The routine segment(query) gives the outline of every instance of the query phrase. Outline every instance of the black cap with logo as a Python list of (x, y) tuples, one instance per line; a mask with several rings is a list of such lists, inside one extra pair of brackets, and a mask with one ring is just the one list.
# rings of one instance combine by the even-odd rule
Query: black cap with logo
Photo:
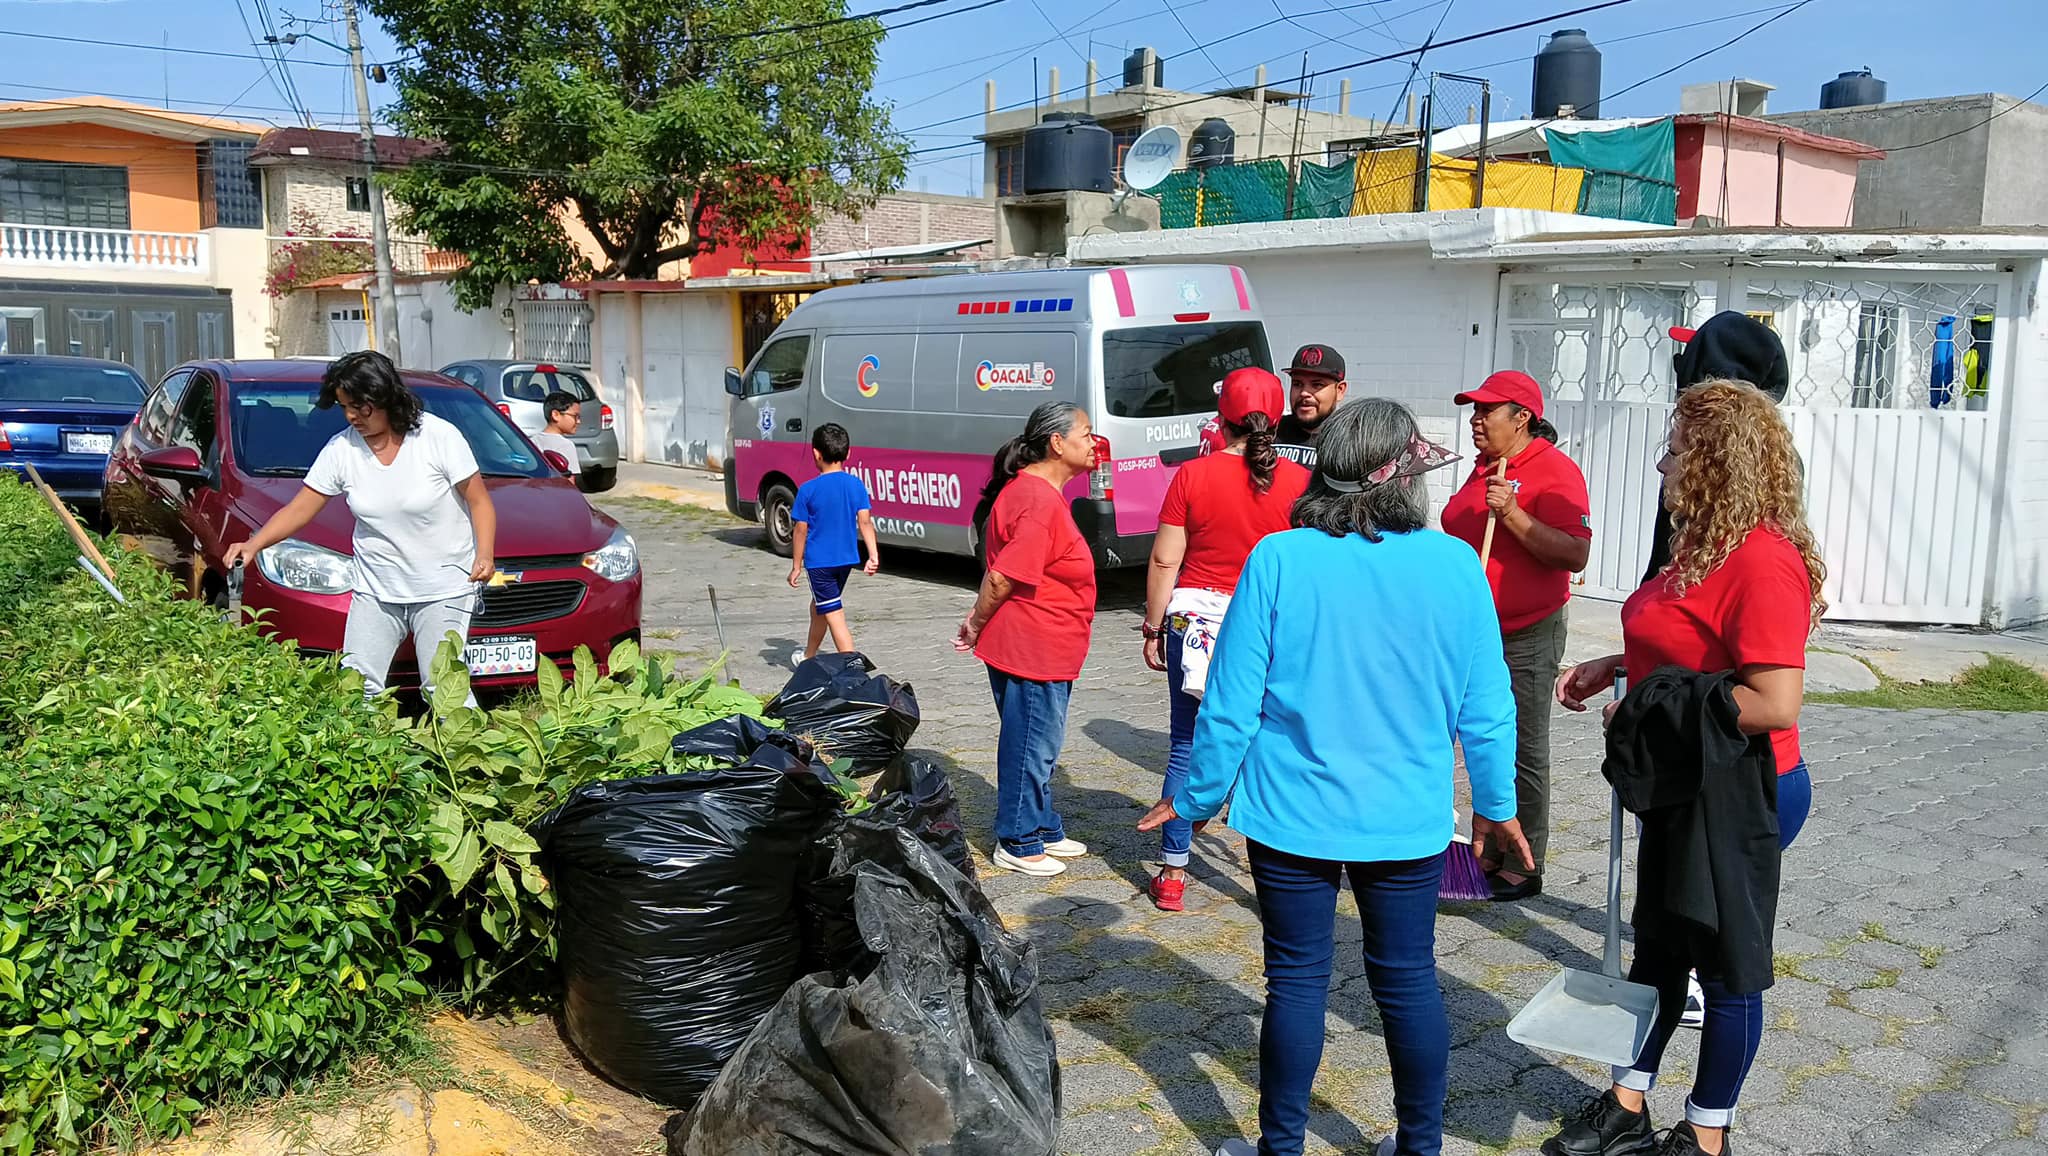
[(1344, 380), (1346, 371), (1344, 359), (1335, 349), (1323, 344), (1309, 344), (1303, 346), (1297, 351), (1289, 368), (1288, 373), (1309, 373), (1327, 377), (1336, 381)]

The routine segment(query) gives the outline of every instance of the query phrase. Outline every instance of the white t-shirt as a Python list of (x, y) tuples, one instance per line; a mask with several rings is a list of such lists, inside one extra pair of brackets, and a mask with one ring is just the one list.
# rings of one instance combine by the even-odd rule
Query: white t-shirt
[(574, 443), (567, 436), (545, 429), (530, 438), (538, 450), (558, 452), (566, 461), (571, 476), (580, 475), (580, 466), (579, 457)]
[(467, 506), (455, 488), (480, 471), (472, 450), (458, 428), (431, 413), (422, 415), (420, 429), (404, 436), (397, 455), (389, 466), (383, 465), (353, 427), (339, 432), (323, 447), (304, 480), (307, 487), (329, 496), (346, 496), (355, 520), (353, 589), (386, 602), (430, 602), (471, 591), (470, 571), (475, 561), (475, 537)]

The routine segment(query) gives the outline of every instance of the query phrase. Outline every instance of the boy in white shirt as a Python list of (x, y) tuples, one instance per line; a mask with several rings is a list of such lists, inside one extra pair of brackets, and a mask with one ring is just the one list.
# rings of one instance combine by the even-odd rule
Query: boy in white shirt
[(580, 402), (570, 393), (559, 389), (548, 394), (543, 402), (546, 425), (542, 432), (534, 435), (532, 440), (537, 448), (543, 451), (553, 451), (564, 457), (571, 477), (580, 475), (580, 464), (576, 447), (569, 439), (580, 427)]

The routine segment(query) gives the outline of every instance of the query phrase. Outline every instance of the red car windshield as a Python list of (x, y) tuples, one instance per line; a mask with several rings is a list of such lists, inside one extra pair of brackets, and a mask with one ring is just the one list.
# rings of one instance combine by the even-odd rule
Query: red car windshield
[[(347, 427), (341, 408), (318, 409), (319, 383), (236, 383), (230, 422), (236, 459), (244, 473), (267, 476), (303, 476), (327, 441)], [(416, 391), (428, 412), (448, 421), (463, 433), (485, 476), (544, 478), (556, 473), (510, 421), (472, 389), (427, 388)]]

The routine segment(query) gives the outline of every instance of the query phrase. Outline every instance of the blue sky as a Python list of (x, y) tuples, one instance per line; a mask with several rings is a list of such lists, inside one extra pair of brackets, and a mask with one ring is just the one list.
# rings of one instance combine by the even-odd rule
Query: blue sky
[[(1439, 41), (1576, 7), (1589, 0), (1003, 0), (991, 7), (895, 30), (884, 44), (877, 90), (917, 146), (908, 187), (947, 193), (979, 188), (980, 162), (969, 137), (979, 129), (983, 79), (996, 79), (999, 104), (1027, 103), (1051, 66), (1061, 69), (1063, 88), (1077, 83), (1091, 54), (1111, 87), (1129, 48), (1149, 43), (1167, 59), (1167, 86), (1198, 91), (1250, 82), (1255, 65), (1267, 63), (1271, 82), (1294, 76), (1307, 49), (1312, 70), (1324, 70), (1422, 43), (1440, 23)], [(1997, 91), (2023, 97), (2048, 81), (2048, 66), (2036, 50), (2043, 24), (2040, 0), (1981, 0), (1968, 6), (1967, 24), (1941, 20), (1948, 8), (1917, 0), (1813, 0), (1746, 39), (1602, 105), (1607, 115), (1646, 115), (1674, 111), (1681, 85), (1742, 75), (1775, 84), (1774, 111), (1815, 107), (1821, 84), (1840, 71), (1868, 66), (1887, 81), (1892, 99)], [(257, 38), (264, 35), (257, 1), (189, 0), (0, 0), (0, 48), (7, 62), (0, 99), (53, 99), (65, 93), (96, 92), (161, 103), (167, 87), (177, 109), (283, 123), (294, 120), (243, 24), (244, 12)], [(1794, 0), (1634, 0), (1621, 6), (1555, 23), (1586, 28), (1604, 52), (1603, 90), (1609, 94), (1704, 52), (1791, 5)], [(1487, 76), (1494, 84), (1496, 118), (1527, 109), (1531, 57), (1551, 24), (1429, 53), (1424, 69)], [(341, 54), (309, 40), (289, 50), (291, 78), (317, 122), (343, 128), (355, 105)], [(1405, 59), (1316, 77), (1317, 107), (1333, 108), (1340, 77), (1352, 80), (1354, 114), (1382, 115), (1391, 110), (1412, 65)], [(322, 19), (321, 0), (263, 0), (274, 24), (290, 16)], [(173, 51), (107, 47), (21, 37), (15, 33), (172, 46)], [(370, 57), (389, 59), (401, 51), (379, 28), (365, 30)], [(339, 43), (344, 37), (337, 22), (310, 29)], [(891, 17), (895, 24), (949, 9), (947, 5)], [(856, 12), (890, 6), (893, 0), (853, 0)], [(1242, 33), (1199, 52), (1194, 45)], [(390, 97), (373, 86), (373, 103)]]

